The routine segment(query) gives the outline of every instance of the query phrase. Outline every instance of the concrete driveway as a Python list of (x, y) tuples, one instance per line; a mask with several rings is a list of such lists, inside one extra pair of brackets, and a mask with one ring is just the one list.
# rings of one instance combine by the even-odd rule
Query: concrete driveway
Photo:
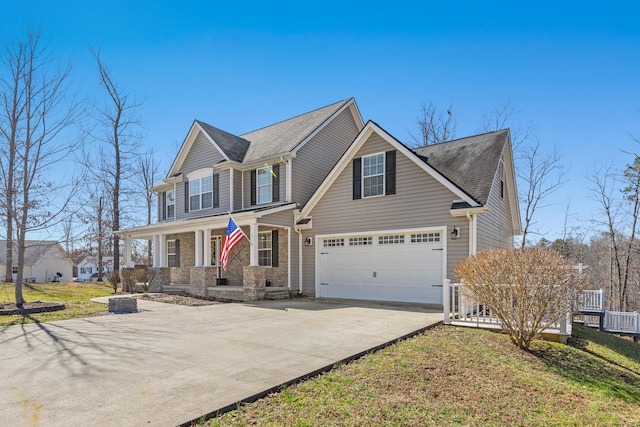
[(92, 318), (5, 327), (0, 330), (0, 418), (2, 424), (16, 426), (74, 426), (89, 425), (112, 426), (172, 426), (181, 424), (337, 362), (441, 321), (443, 312), (422, 306), (400, 305), (331, 300), (295, 299), (247, 304), (239, 303), (191, 307), (138, 300), (139, 313), (106, 315)]

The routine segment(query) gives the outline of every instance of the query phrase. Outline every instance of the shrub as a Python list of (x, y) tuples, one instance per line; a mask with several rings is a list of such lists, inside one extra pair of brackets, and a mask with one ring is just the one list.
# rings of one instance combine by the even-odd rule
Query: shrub
[(460, 278), (463, 285), (463, 297), (472, 298), (489, 310), (500, 320), (502, 328), (516, 345), (523, 349), (528, 349), (531, 342), (545, 329), (549, 328), (563, 316), (573, 312), (577, 295), (586, 288), (587, 276), (576, 272), (566, 259), (554, 250), (543, 248), (527, 248), (523, 249), (505, 249), (484, 251), (461, 262), (455, 268), (455, 272)]

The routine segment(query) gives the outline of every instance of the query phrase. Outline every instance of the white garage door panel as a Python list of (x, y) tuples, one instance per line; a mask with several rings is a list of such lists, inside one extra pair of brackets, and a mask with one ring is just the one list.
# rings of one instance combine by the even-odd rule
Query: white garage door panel
[[(429, 242), (411, 243), (411, 233), (396, 233), (404, 236), (404, 243), (390, 244), (379, 244), (378, 235), (371, 233), (373, 245), (349, 246), (349, 237), (344, 237), (344, 246), (324, 247), (324, 238), (318, 239), (319, 250), (318, 261), (318, 275), (319, 281), (318, 296), (323, 297), (430, 303), (442, 304), (442, 289), (443, 245), (441, 241)], [(326, 237), (332, 240), (337, 237)]]

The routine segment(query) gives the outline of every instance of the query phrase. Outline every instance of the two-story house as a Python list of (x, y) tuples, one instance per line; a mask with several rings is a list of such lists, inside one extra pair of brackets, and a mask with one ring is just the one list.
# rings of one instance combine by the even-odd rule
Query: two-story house
[[(183, 285), (193, 294), (213, 296), (235, 288), (237, 299), (263, 298), (276, 289), (313, 296), (432, 303), (442, 303), (442, 279), (452, 278), (454, 264), (479, 250), (513, 245), (513, 235), (521, 230), (509, 133), (508, 129), (416, 149), (406, 147), (374, 122), (364, 123), (353, 98), (238, 136), (195, 120), (166, 178), (151, 189), (158, 195), (158, 223), (119, 232), (126, 242), (125, 261), (131, 265), (131, 239), (153, 240), (154, 289)], [(247, 236), (231, 253), (227, 270), (222, 271), (219, 255), (230, 214)]]

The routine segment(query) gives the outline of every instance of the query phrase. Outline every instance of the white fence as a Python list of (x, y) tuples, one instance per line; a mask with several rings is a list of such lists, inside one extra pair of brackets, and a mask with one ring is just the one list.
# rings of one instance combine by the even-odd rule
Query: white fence
[[(443, 299), (444, 323), (462, 326), (467, 326), (491, 329), (501, 329), (500, 321), (492, 312), (478, 302), (464, 296), (462, 291), (463, 285), (459, 283), (453, 283), (448, 279), (443, 280)], [(565, 335), (570, 335), (571, 315), (569, 312), (548, 329), (544, 331), (545, 333)]]

